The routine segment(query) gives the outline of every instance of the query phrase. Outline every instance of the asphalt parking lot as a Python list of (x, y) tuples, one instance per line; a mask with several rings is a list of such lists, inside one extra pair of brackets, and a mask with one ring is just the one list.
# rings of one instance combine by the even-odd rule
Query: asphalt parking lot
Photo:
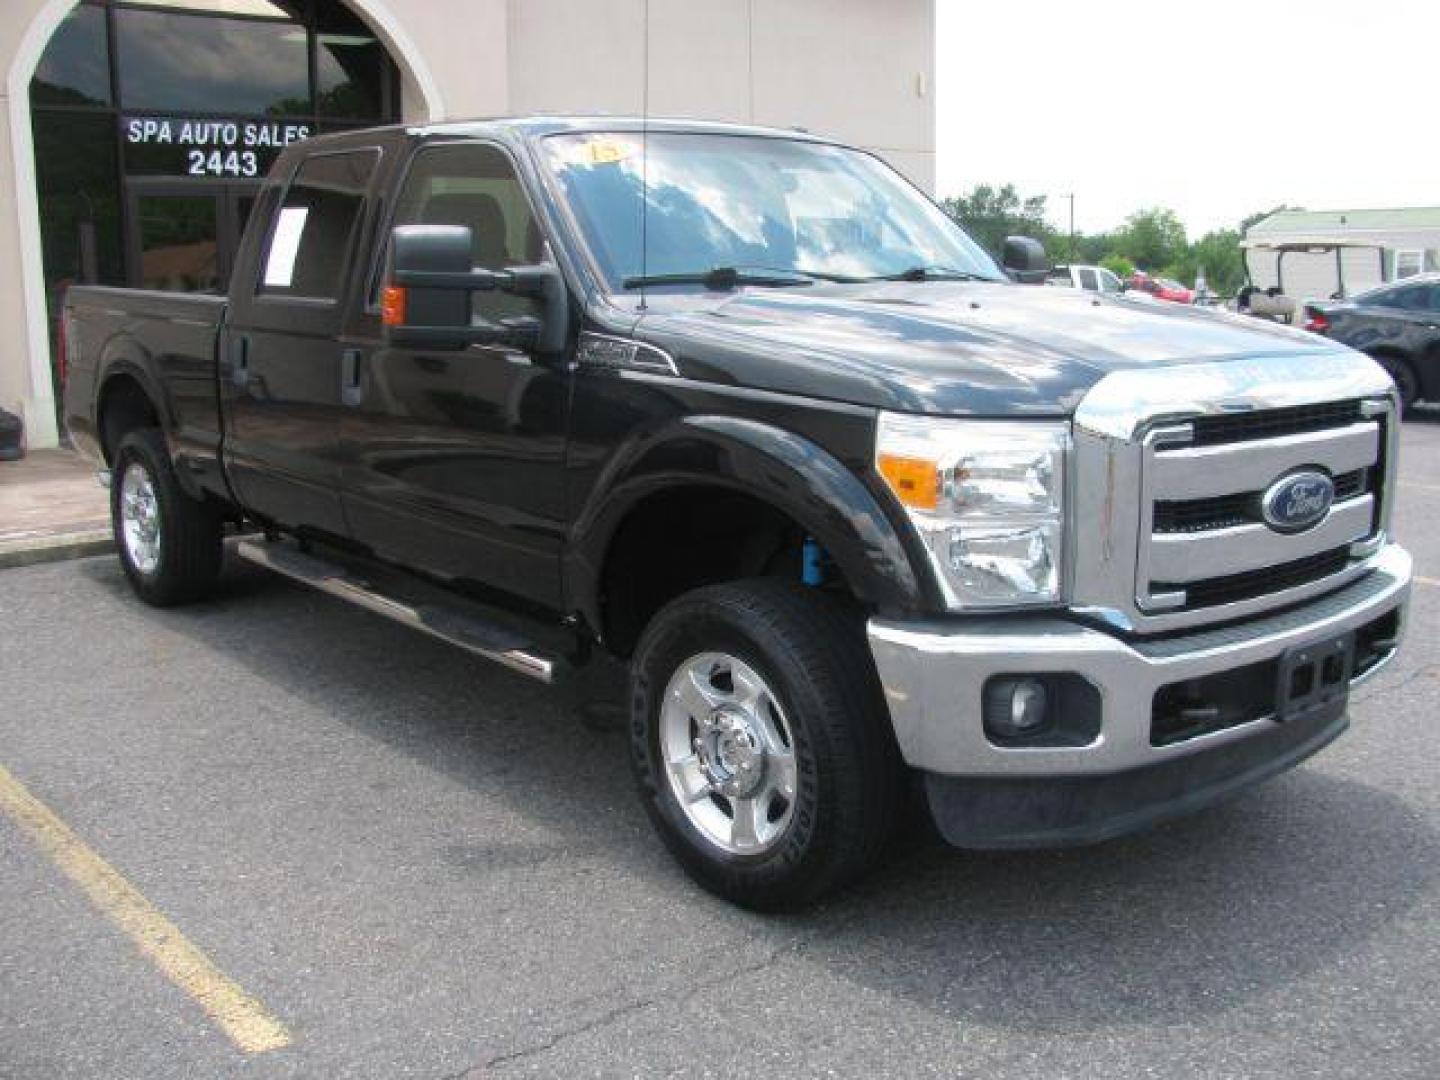
[[(1420, 572), (1404, 656), (1353, 700), (1354, 730), (1320, 756), (1269, 785), (1201, 815), (1094, 849), (974, 856), (914, 838), (868, 883), (807, 914), (776, 918), (742, 913), (694, 889), (659, 847), (632, 796), (622, 734), (583, 703), (615, 694), (604, 674), (559, 694), (305, 589), (235, 566), (219, 601), (164, 613), (133, 601), (112, 557), (0, 571), (0, 767), (140, 895), (160, 921), (146, 952), (56, 860), (75, 845), (47, 845), (0, 813), (0, 1076), (785, 1076), (790, 1075), (1435, 1077), (1440, 1054), (1440, 789), (1436, 759), (1440, 666), (1440, 413), (1407, 423), (1397, 524)], [(155, 961), (182, 936), (285, 1034), (248, 1054)]]

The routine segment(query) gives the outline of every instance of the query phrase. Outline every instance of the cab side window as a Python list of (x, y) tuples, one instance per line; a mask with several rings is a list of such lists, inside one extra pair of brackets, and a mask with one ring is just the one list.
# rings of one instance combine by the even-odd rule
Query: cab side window
[[(507, 155), (496, 147), (478, 143), (433, 146), (420, 150), (414, 157), (398, 198), (392, 225), (438, 224), (466, 226), (471, 230), (472, 260), (476, 267), (493, 270), (542, 262), (548, 258), (545, 242), (524, 190)], [(491, 320), (538, 313), (538, 300), (496, 292), (473, 293), (473, 312)]]
[(259, 289), (262, 295), (334, 300), (338, 298), (364, 205), (365, 195), (379, 155), (372, 150), (312, 156), (301, 165), (271, 223)]

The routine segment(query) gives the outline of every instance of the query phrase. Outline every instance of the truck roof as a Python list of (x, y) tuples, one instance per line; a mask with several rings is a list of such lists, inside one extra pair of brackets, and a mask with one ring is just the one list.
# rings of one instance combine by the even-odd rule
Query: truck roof
[(484, 117), (421, 123), (404, 123), (375, 128), (330, 133), (307, 140), (307, 145), (347, 143), (359, 138), (372, 137), (375, 132), (400, 133), (417, 139), (439, 136), (462, 137), (481, 137), (493, 135), (499, 129), (527, 138), (570, 132), (601, 132), (634, 131), (702, 133), (794, 139), (831, 143), (836, 142), (798, 128), (779, 128), (730, 122), (670, 117), (643, 117), (632, 115), (593, 114), (581, 115), (547, 114), (530, 116)]

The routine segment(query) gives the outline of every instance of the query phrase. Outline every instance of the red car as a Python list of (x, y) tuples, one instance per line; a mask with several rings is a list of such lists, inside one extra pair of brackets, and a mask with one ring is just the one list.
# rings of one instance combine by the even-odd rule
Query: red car
[(1192, 304), (1195, 299), (1194, 291), (1171, 279), (1153, 277), (1141, 271), (1136, 271), (1130, 277), (1128, 283), (1130, 289), (1147, 293), (1156, 299), (1187, 304)]

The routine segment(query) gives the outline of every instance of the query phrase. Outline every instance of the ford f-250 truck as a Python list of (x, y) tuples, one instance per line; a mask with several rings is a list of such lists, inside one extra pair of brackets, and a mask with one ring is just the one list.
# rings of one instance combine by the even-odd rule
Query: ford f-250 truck
[(1368, 357), (1314, 335), (1193, 309), (1029, 286), (1047, 270), (1034, 242), (1008, 242), (1002, 268), (914, 188), (870, 154), (804, 134), (704, 123), (536, 118), (347, 132), (296, 145), (280, 157), (249, 220), (226, 297), (76, 287), (67, 299), (67, 427), (109, 479), (119, 560), (140, 598), (160, 606), (203, 597), (218, 577), (225, 542), (248, 559), (549, 682), (602, 649), (629, 661), (628, 732), (641, 797), (662, 839), (696, 880), (758, 909), (801, 904), (869, 869), (884, 851), (917, 782), (940, 833), (962, 848), (1093, 842), (1208, 803), (1301, 761), (1343, 732), (1349, 689), (1394, 656), (1407, 600), (1411, 560), (1389, 537), (1399, 429), (1394, 384)]

